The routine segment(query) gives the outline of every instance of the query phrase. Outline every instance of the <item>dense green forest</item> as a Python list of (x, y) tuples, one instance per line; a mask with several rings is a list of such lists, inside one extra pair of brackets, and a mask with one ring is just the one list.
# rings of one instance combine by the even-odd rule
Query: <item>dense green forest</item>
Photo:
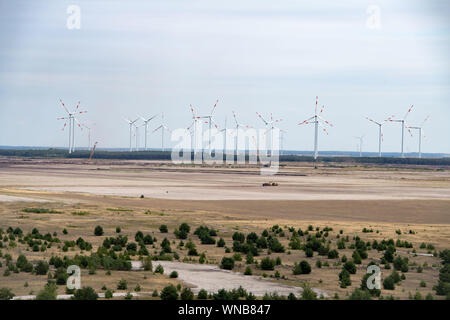
[[(374, 157), (323, 156), (318, 159), (317, 162), (330, 163), (337, 163), (374, 164), (409, 165), (425, 165), (450, 166), (450, 158), (407, 158), (385, 157), (380, 158)], [(20, 150), (16, 149), (0, 149), (0, 156), (17, 157), (52, 158), (62, 158), (87, 159), (90, 155), (90, 151), (76, 151), (70, 155), (65, 149)], [(108, 151), (96, 150), (94, 158), (98, 159), (133, 160), (171, 160), (171, 151), (136, 151), (132, 152), (124, 151)], [(280, 155), (280, 162), (313, 162), (312, 156), (295, 155)]]

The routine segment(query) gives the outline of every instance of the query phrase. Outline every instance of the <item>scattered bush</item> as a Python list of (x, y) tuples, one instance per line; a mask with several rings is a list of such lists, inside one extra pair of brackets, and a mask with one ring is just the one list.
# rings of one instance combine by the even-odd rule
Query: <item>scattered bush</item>
[(262, 259), (260, 265), (262, 270), (274, 270), (275, 264), (276, 264), (275, 260), (271, 259), (268, 257)]
[(198, 293), (197, 298), (200, 300), (204, 300), (208, 298), (208, 294), (206, 290), (205, 289), (201, 289)]
[(186, 287), (182, 290), (182, 291), (180, 295), (181, 300), (192, 300), (194, 299), (194, 295), (191, 289)]
[(97, 236), (102, 236), (104, 233), (103, 228), (100, 226), (96, 226), (94, 230), (94, 235)]
[(178, 293), (176, 287), (171, 284), (165, 287), (164, 287), (160, 294), (161, 299), (164, 300), (177, 300), (178, 296)]
[(53, 284), (49, 283), (41, 290), (40, 290), (36, 296), (36, 300), (56, 300), (57, 296), (57, 288), (56, 284)]
[(4, 288), (0, 288), (0, 300), (8, 300), (12, 299), (15, 295), (9, 288), (2, 287)]
[(83, 287), (83, 288), (76, 290), (74, 293), (73, 299), (76, 300), (96, 300), (98, 299), (98, 295), (92, 287)]
[(221, 263), (220, 268), (228, 270), (232, 270), (234, 267), (234, 259), (230, 257), (223, 257)]
[(117, 287), (117, 289), (120, 290), (126, 290), (127, 288), (127, 283), (126, 279), (122, 279), (118, 282)]

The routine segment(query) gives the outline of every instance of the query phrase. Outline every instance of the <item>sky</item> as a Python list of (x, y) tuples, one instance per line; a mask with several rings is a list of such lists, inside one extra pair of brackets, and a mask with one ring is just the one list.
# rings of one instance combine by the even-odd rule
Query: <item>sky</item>
[[(283, 148), (293, 150), (313, 150), (313, 127), (296, 125), (313, 114), (316, 95), (325, 109), (322, 116), (334, 124), (328, 135), (320, 133), (319, 150), (356, 151), (358, 143), (356, 136), (364, 135), (363, 151), (378, 151), (378, 128), (366, 120), (366, 116), (381, 121), (392, 115), (402, 118), (413, 103), (414, 107), (407, 120), (408, 125), (419, 125), (430, 114), (424, 126), (423, 152), (450, 153), (450, 3), (446, 1), (355, 1), (233, 0), (223, 1), (209, 0), (49, 1), (0, 1), (0, 145), (66, 147), (68, 140), (68, 130), (62, 131), (64, 121), (56, 120), (66, 114), (59, 102), (60, 97), (71, 110), (81, 100), (80, 110), (88, 110), (77, 119), (91, 127), (92, 141), (98, 141), (98, 147), (127, 147), (129, 142), (129, 127), (123, 118), (147, 117), (164, 112), (165, 122), (171, 129), (188, 127), (191, 123), (190, 104), (202, 115), (208, 114), (218, 98), (215, 121), (223, 128), (226, 117), (228, 128), (233, 127), (232, 111), (236, 112), (241, 123), (259, 127), (265, 126), (256, 116), (256, 112), (282, 120), (278, 126), (287, 132), (284, 136)], [(383, 151), (400, 152), (401, 128), (397, 122), (384, 125)], [(413, 137), (405, 134), (405, 152), (417, 152), (419, 136), (415, 133)], [(76, 129), (75, 145), (79, 147), (88, 147), (87, 130)], [(160, 133), (148, 135), (149, 147), (160, 147)], [(80, 8), (79, 21), (68, 9), (72, 4)], [(161, 124), (160, 116), (149, 124), (152, 130)]]

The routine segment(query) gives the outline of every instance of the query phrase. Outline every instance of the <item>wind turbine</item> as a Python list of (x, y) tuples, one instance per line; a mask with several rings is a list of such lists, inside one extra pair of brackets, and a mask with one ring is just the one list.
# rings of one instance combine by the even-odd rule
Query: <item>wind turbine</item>
[(74, 150), (74, 139), (75, 131), (74, 129), (76, 120), (78, 125), (81, 129), (81, 126), (78, 121), (75, 117), (75, 115), (80, 114), (87, 113), (87, 111), (78, 111), (80, 103), (80, 101), (79, 100), (74, 111), (73, 112), (69, 111), (61, 99), (59, 99), (62, 106), (65, 110), (69, 116), (65, 117), (57, 118), (57, 120), (66, 120), (65, 122), (62, 131), (67, 125), (67, 120), (69, 123), (69, 154), (73, 152)]
[(359, 146), (359, 153), (360, 155), (358, 156), (362, 157), (362, 150), (363, 140), (365, 136), (366, 135), (361, 135), (363, 136), (359, 136), (353, 137), (359, 140), (360, 141)]
[(147, 135), (148, 127), (148, 123), (152, 120), (158, 116), (156, 115), (154, 115), (154, 116), (147, 119), (146, 119), (141, 116), (139, 117), (143, 120), (144, 124), (142, 126), (146, 127), (145, 128), (145, 140), (144, 149), (147, 150), (147, 139), (148, 133)]
[(172, 131), (165, 125), (164, 120), (164, 113), (162, 113), (162, 121), (160, 126), (153, 130), (153, 132), (155, 132), (161, 129), (162, 139), (162, 151), (164, 151), (164, 130), (167, 130), (168, 132)]
[(274, 145), (273, 144), (273, 130), (276, 128), (283, 132), (285, 132), (285, 131), (280, 129), (275, 126), (275, 124), (283, 120), (281, 119), (273, 119), (273, 116), (271, 112), (270, 115), (270, 121), (265, 120), (262, 116), (262, 115), (257, 112), (256, 113), (258, 116), (264, 123), (268, 128), (265, 132), (264, 134), (267, 134), (270, 130), (271, 142), (271, 152), (273, 152)]
[(139, 128), (145, 125), (143, 124), (139, 126), (135, 124), (137, 123), (133, 123), (133, 125), (135, 128), (135, 151), (139, 151), (139, 138), (140, 140), (139, 132)]
[(382, 122), (381, 123), (367, 117), (365, 118), (369, 121), (377, 125), (378, 125), (379, 129), (379, 157), (383, 156), (382, 155), (382, 146), (383, 136), (382, 127), (386, 122), (391, 120), (394, 116), (393, 114), (392, 116), (391, 116)]
[(82, 126), (88, 130), (88, 150), (92, 149), (91, 148), (91, 127), (89, 127), (85, 124), (81, 124)]
[(212, 124), (214, 124), (217, 129), (218, 127), (218, 126), (213, 119), (213, 115), (216, 108), (217, 104), (219, 100), (217, 100), (215, 104), (214, 104), (210, 114), (206, 116), (200, 116), (197, 118), (204, 119), (208, 119), (208, 120), (204, 122), (209, 125), (209, 133), (208, 148), (210, 154), (211, 152), (211, 134)]
[[(422, 156), (421, 147), (422, 134), (424, 134), (423, 126), (427, 120), (428, 120), (430, 116), (427, 116), (424, 120), (420, 126), (411, 126), (407, 127), (410, 129), (414, 129), (419, 131), (419, 158), (423, 157)], [(424, 138), (426, 138), (425, 135)]]
[(314, 116), (299, 123), (298, 125), (301, 125), (313, 123), (315, 124), (315, 129), (314, 150), (314, 160), (316, 160), (318, 156), (318, 126), (319, 128), (319, 125), (328, 136), (328, 132), (323, 124), (333, 127), (333, 125), (329, 122), (321, 117), (322, 112), (323, 114), (324, 106), (322, 106), (322, 108), (318, 113), (318, 96), (316, 96), (315, 111), (315, 112)]
[[(194, 108), (191, 104), (190, 106), (190, 108), (192, 115), (192, 123), (185, 129), (190, 133), (191, 137), (191, 147), (194, 153), (195, 153), (196, 149), (197, 135), (196, 128), (197, 130), (197, 124), (200, 118), (200, 117), (196, 115)], [(191, 128), (193, 128), (193, 132), (191, 132)]]
[[(403, 119), (391, 119), (388, 121), (393, 122), (400, 122), (402, 126), (402, 131), (401, 150), (401, 157), (404, 158), (404, 132), (406, 127), (407, 129), (407, 126), (405, 126), (406, 122), (406, 119), (413, 108), (413, 105), (411, 105), (411, 106), (408, 110)], [(408, 132), (412, 135), (411, 131), (408, 127)]]
[(232, 111), (234, 119), (236, 126), (236, 142), (235, 147), (236, 157), (238, 154), (238, 144), (239, 142), (238, 137), (239, 133), (239, 129), (243, 127), (247, 128), (251, 127), (248, 125), (244, 125), (238, 122), (236, 113), (233, 111)]
[(132, 127), (134, 124), (136, 122), (140, 119), (138, 118), (134, 120), (133, 121), (127, 118), (124, 118), (124, 119), (129, 125), (129, 150), (131, 153), (132, 149)]

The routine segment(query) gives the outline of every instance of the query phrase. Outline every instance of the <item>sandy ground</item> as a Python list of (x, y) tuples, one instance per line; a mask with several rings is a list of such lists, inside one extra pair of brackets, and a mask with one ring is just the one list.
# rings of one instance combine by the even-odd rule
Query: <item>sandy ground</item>
[[(204, 289), (210, 293), (214, 293), (223, 288), (227, 290), (237, 289), (241, 286), (247, 290), (257, 296), (262, 296), (266, 293), (271, 293), (276, 292), (277, 294), (286, 296), (292, 293), (299, 296), (303, 289), (299, 287), (289, 286), (270, 281), (263, 280), (259, 277), (255, 276), (246, 276), (240, 273), (220, 269), (217, 265), (191, 264), (177, 262), (161, 261), (153, 261), (154, 267), (161, 265), (164, 269), (164, 274), (168, 275), (173, 271), (177, 271), (179, 279), (195, 286), (191, 288), (194, 293), (198, 293), (200, 289)], [(140, 270), (143, 264), (137, 260), (132, 263), (134, 270)], [(313, 288), (318, 296), (330, 297), (325, 291)]]
[(0, 194), (0, 202), (46, 202), (49, 200), (33, 198), (27, 197), (9, 196), (9, 195)]
[[(175, 248), (177, 241), (172, 231), (182, 222), (188, 222), (194, 229), (200, 225), (217, 228), (229, 247), (232, 243), (231, 234), (237, 230), (245, 233), (258, 232), (275, 224), (305, 229), (308, 225), (334, 227), (330, 240), (334, 240), (340, 229), (348, 236), (360, 235), (364, 240), (400, 239), (412, 242), (417, 249), (422, 242), (433, 244), (438, 251), (450, 246), (450, 170), (428, 168), (404, 168), (320, 167), (314, 170), (311, 166), (283, 167), (279, 175), (271, 178), (259, 176), (257, 168), (190, 168), (159, 165), (149, 162), (123, 162), (99, 161), (92, 164), (62, 160), (25, 160), (6, 161), (0, 157), (0, 228), (20, 226), (26, 233), (35, 227), (44, 232), (57, 232), (61, 240), (74, 240), (80, 236), (98, 246), (102, 239), (94, 236), (92, 230), (97, 225), (102, 225), (107, 236), (115, 235), (115, 228), (121, 225), (123, 234), (133, 240), (136, 230), (154, 234), (160, 239), (167, 237), (183, 261), (187, 250)], [(169, 283), (184, 283), (198, 289), (216, 290), (222, 287), (229, 289), (242, 285), (254, 294), (275, 291), (280, 294), (299, 293), (301, 283), (305, 282), (331, 296), (337, 292), (342, 299), (354, 288), (358, 287), (365, 270), (363, 265), (352, 278), (352, 287), (341, 289), (338, 283), (339, 267), (334, 267), (332, 260), (329, 267), (318, 269), (315, 265), (316, 261), (325, 259), (318, 256), (309, 259), (313, 272), (307, 275), (292, 275), (292, 265), (306, 258), (303, 251), (270, 255), (282, 258), (283, 264), (275, 269), (286, 279), (276, 281), (271, 271), (268, 278), (262, 278), (263, 270), (254, 267), (252, 277), (244, 276), (245, 262), (237, 263), (233, 273), (222, 270), (217, 267), (222, 257), (233, 255), (215, 246), (201, 245), (195, 236), (198, 251), (207, 254), (208, 264), (172, 264), (166, 261), (154, 262), (164, 264), (165, 275), (118, 271), (106, 276), (102, 270), (91, 276), (86, 270), (82, 282), (100, 291), (104, 284), (113, 289), (121, 278), (129, 280), (130, 290), (140, 283), (143, 292), (159, 291)], [(432, 288), (438, 281), (439, 258), (433, 257), (425, 250), (418, 249), (418, 257), (404, 252), (414, 263), (427, 264), (422, 273), (408, 272), (406, 281), (393, 292), (396, 297), (407, 299), (409, 293), (419, 290), (423, 295), (433, 293)], [(47, 280), (45, 276), (13, 273), (5, 280), (17, 295), (33, 295), (40, 290)], [(19, 243), (17, 248), (8, 249), (15, 259), (20, 252), (25, 252), (30, 261), (47, 260), (54, 254), (61, 255), (61, 250), (55, 247), (43, 253), (28, 251)], [(57, 210), (58, 214), (38, 214), (22, 212), (25, 207), (40, 207)], [(262, 182), (277, 181), (280, 187), (261, 187)], [(161, 224), (167, 224), (170, 232), (163, 236), (158, 229)], [(179, 273), (179, 279), (171, 279), (166, 275), (174, 269)], [(372, 250), (368, 256), (379, 261), (379, 253)], [(362, 233), (362, 228), (374, 228), (374, 233)], [(351, 249), (339, 253), (351, 257)], [(289, 239), (281, 238), (283, 245), (287, 247)], [(86, 211), (86, 215), (75, 215), (75, 211)], [(419, 287), (420, 281), (428, 283), (426, 288)], [(68, 235), (61, 234), (61, 228), (67, 228)], [(29, 287), (24, 287), (25, 281), (29, 282)], [(4, 263), (1, 272), (7, 267)]]
[[(408, 170), (401, 171), (381, 170), (374, 172), (370, 170), (346, 170), (331, 168), (315, 170), (308, 168), (280, 168), (280, 175), (270, 177), (258, 175), (258, 169), (246, 170), (223, 170), (204, 169), (194, 170), (190, 168), (174, 167), (169, 169), (140, 166), (115, 166), (104, 163), (93, 165), (78, 165), (75, 170), (72, 164), (43, 165), (26, 163), (0, 166), (0, 187), (8, 188), (56, 192), (70, 192), (133, 197), (144, 195), (145, 197), (175, 200), (411, 200), (415, 199), (436, 200), (450, 199), (450, 174), (446, 172), (420, 172)], [(262, 187), (263, 183), (272, 180), (278, 182), (279, 187)]]

